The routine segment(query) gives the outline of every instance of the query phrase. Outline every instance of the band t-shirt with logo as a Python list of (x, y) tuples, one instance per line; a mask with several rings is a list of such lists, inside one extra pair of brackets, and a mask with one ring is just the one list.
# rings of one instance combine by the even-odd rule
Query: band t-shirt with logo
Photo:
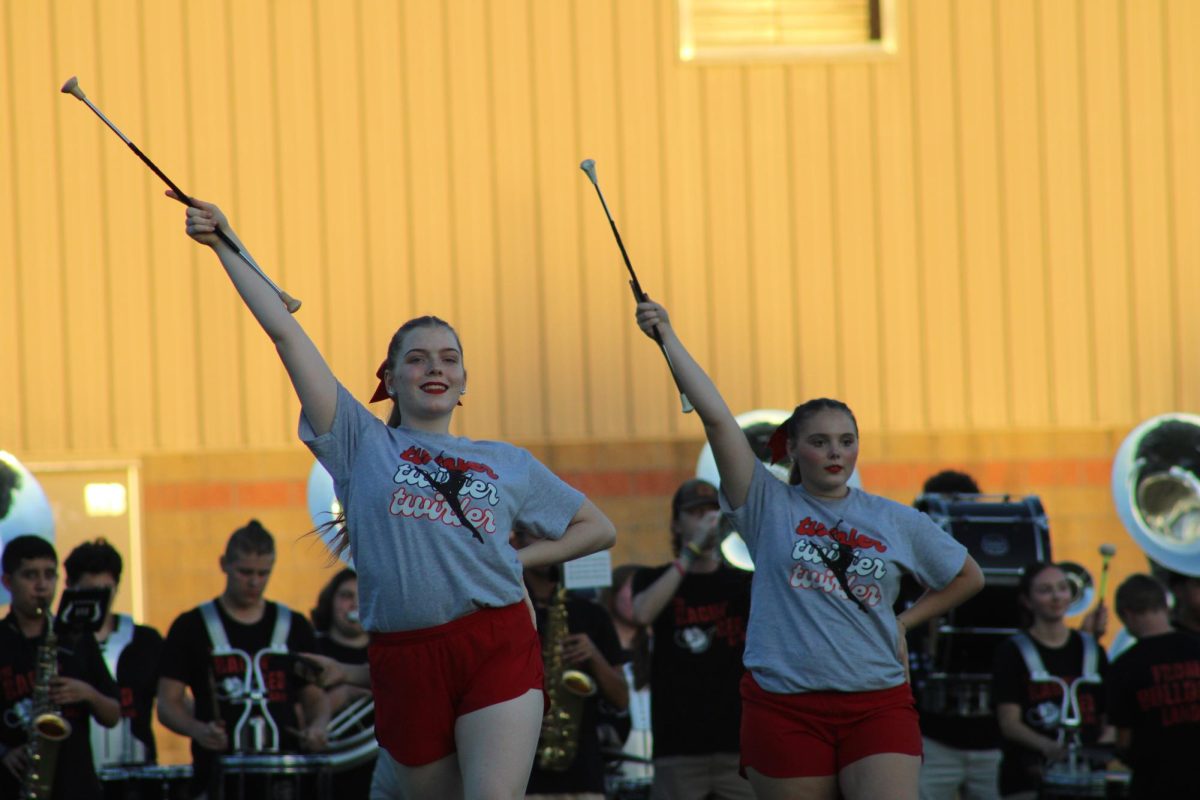
[[(38, 649), (45, 636), (29, 639), (24, 636), (12, 612), (0, 624), (0, 750), (13, 749), (27, 744), (27, 718), (30, 712), (36, 682)], [(63, 705), (60, 713), (71, 726), (71, 733), (60, 746), (54, 780), (53, 795), (54, 800), (87, 800), (102, 797), (102, 789), (94, 770), (89, 731), (90, 709), (86, 702)], [(94, 636), (90, 633), (58, 636), (58, 672), (60, 676), (82, 680), (103, 695), (117, 699), (117, 688), (104, 663)], [(0, 767), (0, 800), (10, 800), (20, 796), (20, 784), (7, 769)]]
[(893, 609), (902, 573), (908, 573), (934, 591), (945, 587), (962, 570), (968, 550), (923, 513), (905, 505), (853, 488), (841, 499), (815, 498), (801, 486), (784, 484), (759, 462), (755, 466), (745, 503), (735, 511), (722, 491), (721, 506), (744, 539), (755, 564), (744, 664), (765, 691), (780, 693), (820, 691), (875, 691), (905, 684), (905, 673), (897, 655), (898, 633)]
[[(1052, 739), (1057, 737), (1063, 694), (1061, 687), (1055, 682), (1034, 682), (1016, 643), (1010, 637), (997, 648), (993, 673), (993, 695), (995, 704), (1012, 703), (1019, 705), (1021, 721), (1038, 733)], [(1045, 760), (1040, 753), (1011, 740), (1003, 738), (999, 782), (1001, 795), (1039, 788)], [(1084, 662), (1084, 645), (1082, 635), (1073, 629), (1063, 647), (1051, 648), (1030, 637), (1048, 673), (1063, 679), (1069, 685), (1083, 674)], [(1082, 723), (1081, 740), (1084, 745), (1094, 744), (1101, 734), (1105, 701), (1104, 687), (1098, 684), (1081, 684), (1077, 692)], [(1103, 649), (1097, 647), (1097, 671), (1104, 680), (1109, 666)]]
[(1200, 769), (1196, 769), (1195, 760), (1200, 750), (1200, 638), (1188, 633), (1175, 631), (1142, 639), (1120, 655), (1111, 665), (1107, 678), (1109, 721), (1118, 727), (1131, 729), (1132, 737), (1129, 760), (1133, 771), (1130, 798), (1200, 797)]
[[(212, 654), (213, 647), (199, 607), (180, 615), (172, 624), (163, 646), (160, 664), (160, 675), (187, 684), (194, 698), (194, 716), (202, 722), (212, 721), (214, 701), (212, 687), (216, 685), (222, 714), (232, 753), (235, 729), (244, 707), (243, 703), (231, 699), (243, 683), (245, 666), (243, 659), (237, 656)], [(300, 691), (306, 684), (288, 655), (271, 654), (263, 658), (263, 677), (267, 690), (268, 709), (280, 732), (281, 751), (298, 753), (298, 739), (289, 731), (297, 728), (296, 709)], [(253, 624), (244, 624), (228, 616), (219, 601), (214, 603), (231, 648), (245, 651), (253, 658), (257, 652), (270, 646), (279, 607), (277, 603), (268, 601), (261, 619)], [(293, 610), (286, 646), (289, 653), (315, 651), (315, 637), (307, 619)], [(191, 740), (194, 771), (192, 786), (201, 790), (206, 787), (218, 754)], [(251, 715), (257, 715), (258, 707), (255, 703)]]
[[(582, 505), (583, 495), (563, 482), (526, 450), (504, 443), (385, 426), (338, 383), (336, 410), (331, 431), (317, 437), (302, 413), (299, 436), (331, 475), (348, 521), (352, 555), (360, 580), (360, 611), (363, 627), (372, 632), (406, 631), (439, 625), (483, 608), (508, 606), (524, 600), (522, 568), (508, 537), (517, 523), (538, 538), (559, 539)], [(462, 481), (455, 496), (463, 518), (428, 478), (444, 485)]]
[[(752, 574), (723, 564), (712, 573), (687, 573), (673, 597), (654, 620), (651, 671), (651, 718), (654, 758), (740, 752), (741, 703), (739, 683), (744, 672), (742, 661), (750, 603)], [(656, 582), (673, 564), (638, 571), (633, 578), (633, 592), (635, 596)]]

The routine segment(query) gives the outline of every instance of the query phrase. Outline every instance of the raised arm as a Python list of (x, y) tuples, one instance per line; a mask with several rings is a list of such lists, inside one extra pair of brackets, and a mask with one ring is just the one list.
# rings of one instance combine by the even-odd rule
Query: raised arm
[(652, 583), (632, 597), (632, 620), (639, 625), (651, 625), (679, 590), (685, 576), (698, 556), (715, 546), (720, 536), (720, 512), (715, 510), (704, 514), (703, 523), (689, 539), (683, 542), (675, 562)]
[[(225, 215), (213, 204), (193, 199), (197, 207), (186, 208), (186, 231), (195, 241), (213, 248), (242, 299), (260, 325), (273, 341), (300, 401), (304, 415), (317, 435), (328, 432), (332, 425), (337, 399), (336, 380), (317, 348), (271, 287), (240, 258), (236, 251), (220, 240), (215, 233), (218, 226), (235, 242), (245, 250), (243, 244), (231, 228)], [(175, 196), (171, 190), (166, 192), (169, 197)]]
[(689, 353), (673, 329), (666, 309), (657, 302), (647, 300), (637, 304), (637, 324), (647, 336), (653, 338), (652, 329), (657, 326), (681, 391), (687, 395), (704, 424), (706, 436), (711, 446), (721, 479), (721, 489), (735, 509), (744, 504), (757, 460), (743, 432), (711, 379)]

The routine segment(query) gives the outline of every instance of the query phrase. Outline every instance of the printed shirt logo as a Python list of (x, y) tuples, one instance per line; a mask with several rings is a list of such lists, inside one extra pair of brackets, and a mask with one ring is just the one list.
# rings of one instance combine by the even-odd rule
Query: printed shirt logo
[(1190, 660), (1182, 662), (1174, 662), (1153, 665), (1150, 669), (1151, 684), (1137, 687), (1136, 692), (1137, 705), (1144, 719), (1154, 720), (1164, 728), (1182, 724), (1193, 726), (1200, 722), (1200, 661)]
[[(482, 542), (481, 531), (494, 536), (498, 527), (494, 509), (499, 503), (497, 484), (498, 475), (489, 465), (442, 454), (436, 457), (421, 447), (411, 446), (401, 454), (401, 463), (392, 478), (397, 487), (391, 497), (389, 511), (392, 515), (435, 521), (450, 527), (466, 527)], [(435, 491), (433, 497), (412, 490), (431, 488)]]
[[(246, 661), (238, 654), (213, 654), (211, 658), (212, 668), (217, 687), (217, 699), (222, 702), (233, 703), (256, 697), (258, 687), (246, 685)], [(287, 672), (272, 657), (267, 657), (262, 675), (264, 686), (260, 688), (265, 694), (265, 699), (271, 703), (287, 702)]]
[(853, 602), (865, 611), (883, 602), (883, 591), (879, 583), (888, 573), (885, 559), (870, 555), (871, 552), (886, 553), (889, 548), (881, 540), (860, 532), (856, 527), (847, 531), (840, 529), (840, 523), (832, 528), (808, 516), (795, 527), (794, 534), (808, 538), (796, 540), (792, 546), (792, 558), (794, 562), (789, 579), (791, 587), (798, 590), (817, 590)]
[(676, 646), (697, 655), (708, 651), (715, 642), (734, 647), (741, 645), (745, 639), (746, 621), (744, 615), (731, 614), (727, 600), (690, 606), (684, 599), (677, 597), (672, 600), (673, 621), (676, 628), (674, 639)]
[(675, 641), (678, 646), (695, 654), (700, 654), (707, 651), (711, 645), (713, 630), (692, 626), (675, 632)]

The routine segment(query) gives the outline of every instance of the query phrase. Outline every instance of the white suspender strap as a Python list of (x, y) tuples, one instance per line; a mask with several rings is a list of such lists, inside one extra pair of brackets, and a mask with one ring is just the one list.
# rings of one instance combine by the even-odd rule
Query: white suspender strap
[(231, 649), (227, 635), (218, 613), (215, 600), (210, 600), (199, 607), (214, 652), (227, 652)]
[(292, 617), (290, 609), (283, 605), (276, 603), (277, 615), (270, 644), (270, 648), (274, 651), (285, 651), (287, 639), (290, 632), (291, 621)]
[[(94, 718), (90, 719), (90, 736), (94, 766), (98, 768), (113, 765), (145, 762), (146, 757), (145, 746), (133, 736), (129, 719), (123, 716), (114, 728), (106, 728), (98, 723)], [(102, 656), (112, 678), (117, 679), (119, 659), (132, 640), (135, 628), (132, 618), (128, 615), (118, 614), (113, 616), (115, 621), (114, 629), (100, 646)]]
[(119, 659), (125, 648), (131, 643), (135, 628), (132, 618), (128, 615), (118, 614), (114, 616), (115, 624), (113, 630), (104, 642), (100, 645), (103, 657), (112, 677), (116, 680)]
[(1032, 680), (1036, 682), (1043, 682), (1050, 678), (1034, 642), (1025, 632), (1018, 632), (1012, 639), (1017, 646)]
[(1094, 637), (1090, 634), (1085, 632), (1080, 632), (1083, 642), (1084, 649), (1083, 662), (1082, 678), (1091, 679), (1098, 678), (1099, 657), (1098, 653), (1099, 649)]

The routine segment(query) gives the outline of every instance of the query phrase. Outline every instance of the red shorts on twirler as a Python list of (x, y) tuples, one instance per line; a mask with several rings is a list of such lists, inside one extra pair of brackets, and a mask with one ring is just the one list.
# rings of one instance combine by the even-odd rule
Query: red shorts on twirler
[(775, 694), (763, 690), (748, 672), (742, 677), (741, 766), (771, 778), (791, 778), (835, 775), (844, 767), (867, 756), (886, 753), (922, 756), (922, 743), (913, 696), (909, 684), (882, 690), (865, 692), (812, 692), (793, 694)]
[(376, 736), (380, 743), (397, 762), (410, 767), (431, 763), (456, 752), (454, 730), (457, 717), (524, 695), (531, 689), (543, 689), (543, 668), (540, 645), (524, 602), (501, 608), (480, 610), (442, 625), (410, 631), (372, 634), (368, 652), (375, 705)]

